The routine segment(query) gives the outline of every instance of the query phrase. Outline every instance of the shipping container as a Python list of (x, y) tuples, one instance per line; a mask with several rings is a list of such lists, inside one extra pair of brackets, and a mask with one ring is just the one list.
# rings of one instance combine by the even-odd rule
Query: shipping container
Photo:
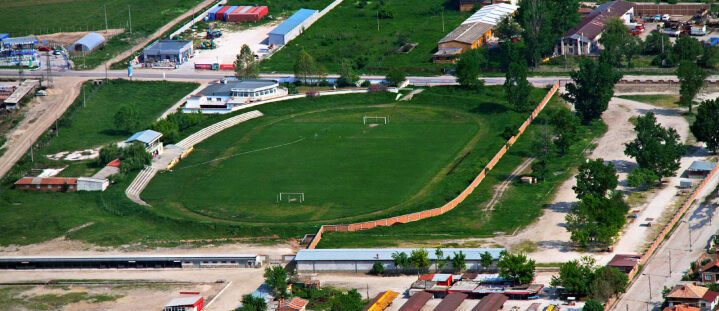
[(230, 6), (230, 8), (226, 11), (224, 12), (222, 16), (222, 20), (228, 21), (227, 20), (227, 18), (229, 14), (238, 9), (238, 6)]
[(224, 13), (231, 8), (229, 7), (231, 6), (224, 6), (223, 8), (218, 11), (217, 12), (215, 15), (215, 20), (224, 20)]
[(216, 14), (219, 10), (223, 8), (223, 6), (218, 6), (210, 10), (209, 15), (208, 13), (208, 18), (211, 20), (215, 20)]
[(234, 70), (234, 64), (222, 64), (218, 67), (222, 70)]
[(210, 69), (213, 67), (209, 64), (195, 64), (195, 69)]

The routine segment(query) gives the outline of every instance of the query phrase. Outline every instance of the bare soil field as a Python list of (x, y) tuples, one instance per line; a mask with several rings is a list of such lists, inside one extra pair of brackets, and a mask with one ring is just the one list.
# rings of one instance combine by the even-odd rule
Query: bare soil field
[[(50, 43), (59, 44), (66, 48), (89, 33), (90, 31), (84, 32), (66, 32), (50, 34), (40, 35), (37, 36), (38, 40), (43, 41), (47, 41)], [(115, 36), (123, 32), (125, 29), (107, 29), (109, 30), (91, 31), (102, 35), (106, 41)]]

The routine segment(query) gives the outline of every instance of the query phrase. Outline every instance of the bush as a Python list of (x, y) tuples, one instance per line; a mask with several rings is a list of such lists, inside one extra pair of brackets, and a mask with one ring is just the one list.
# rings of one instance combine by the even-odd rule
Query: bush
[(375, 262), (373, 265), (371, 270), (370, 273), (374, 275), (380, 275), (384, 273), (384, 267), (381, 262)]
[(391, 19), (394, 17), (394, 13), (392, 10), (385, 7), (381, 7), (378, 11), (378, 18), (385, 19)]
[(509, 139), (517, 134), (517, 128), (512, 126), (506, 126), (504, 130), (500, 136), (506, 140), (510, 140)]
[(385, 78), (389, 85), (393, 86), (397, 86), (403, 82), (406, 78), (406, 73), (403, 71), (399, 69), (395, 68), (390, 71)]
[(359, 85), (362, 87), (363, 87), (367, 88), (371, 86), (371, 84), (369, 80), (365, 80)]

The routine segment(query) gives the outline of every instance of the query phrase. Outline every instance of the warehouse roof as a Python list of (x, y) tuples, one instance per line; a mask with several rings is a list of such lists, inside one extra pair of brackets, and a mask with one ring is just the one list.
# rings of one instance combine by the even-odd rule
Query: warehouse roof
[(171, 54), (175, 54), (179, 53), (183, 50), (192, 47), (192, 41), (186, 40), (157, 40), (143, 51), (146, 54), (152, 55)]
[(454, 41), (466, 43), (470, 44), (478, 40), (493, 28), (494, 25), (482, 22), (478, 22), (474, 23), (466, 23), (462, 24), (452, 31), (439, 41), (439, 43), (442, 43)]
[(295, 13), (286, 20), (281, 24), (271, 31), (270, 34), (276, 34), (285, 35), (298, 26), (307, 19), (312, 16), (318, 12), (317, 10), (313, 10), (307, 9), (302, 8)]
[(84, 46), (85, 51), (86, 50), (92, 50), (101, 44), (105, 41), (105, 38), (101, 35), (97, 33), (91, 32), (93, 33), (89, 33), (77, 41), (72, 45), (71, 50), (75, 50), (74, 46), (80, 45)]
[(246, 90), (250, 91), (255, 89), (259, 89), (279, 84), (274, 80), (248, 79), (246, 80), (228, 81), (225, 83), (218, 83), (210, 84), (205, 88), (198, 93), (206, 96), (231, 96), (232, 91), (242, 91)]
[(416, 293), (409, 298), (405, 303), (405, 304), (400, 307), (398, 311), (419, 311), (429, 300), (433, 298), (433, 294), (425, 291), (421, 291), (423, 292)]
[(579, 24), (576, 28), (569, 30), (565, 37), (569, 37), (576, 38), (577, 36), (586, 38), (589, 40), (595, 40), (600, 35), (604, 28), (606, 21), (614, 17), (620, 17), (633, 8), (632, 3), (621, 1), (614, 1), (612, 2), (606, 3), (600, 6), (596, 9)]
[(503, 304), (508, 300), (508, 297), (502, 294), (495, 293), (491, 293), (483, 298), (481, 300), (471, 311), (496, 311), (502, 308)]
[(467, 294), (454, 292), (448, 294), (434, 309), (434, 311), (453, 311), (457, 309), (468, 296)]
[(508, 16), (512, 15), (518, 8), (518, 6), (506, 3), (499, 3), (497, 4), (487, 5), (483, 7), (468, 18), (462, 23), (464, 24), (469, 23), (482, 22), (494, 25), (498, 24), (501, 20)]
[[(403, 252), (409, 255), (414, 248), (376, 248), (374, 249), (305, 249), (299, 250), (295, 258), (296, 261), (305, 261), (312, 260), (316, 261), (327, 260), (344, 260), (351, 261), (362, 260), (366, 261), (377, 260), (392, 260), (392, 254), (396, 252)], [(441, 248), (445, 256), (452, 256), (452, 254), (461, 252), (466, 255), (466, 260), (479, 260), (482, 253), (489, 252), (495, 260), (499, 258), (503, 248)], [(432, 260), (436, 259), (435, 252), (429, 252), (428, 257)]]
[(190, 297), (174, 298), (164, 306), (166, 307), (183, 306), (193, 305), (199, 300), (203, 298), (200, 296), (192, 296)]
[(6, 45), (14, 45), (29, 44), (33, 44), (38, 42), (35, 36), (30, 35), (30, 36), (19, 37), (7, 38), (2, 40), (3, 44)]
[(162, 135), (161, 133), (151, 130), (145, 130), (136, 133), (126, 140), (125, 141), (125, 142), (129, 142), (138, 141), (145, 143), (150, 143), (155, 140), (161, 137)]

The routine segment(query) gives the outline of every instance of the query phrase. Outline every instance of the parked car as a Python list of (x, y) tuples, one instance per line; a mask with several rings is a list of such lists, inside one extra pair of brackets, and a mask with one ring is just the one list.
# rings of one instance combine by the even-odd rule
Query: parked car
[(658, 14), (656, 15), (654, 15), (653, 19), (655, 22), (662, 21), (662, 16)]
[(36, 96), (48, 96), (48, 93), (45, 91), (41, 90), (36, 92)]
[(682, 33), (680, 30), (668, 28), (664, 28), (660, 30), (660, 33), (662, 33), (672, 37), (679, 37)]
[(669, 14), (665, 14), (661, 16), (661, 20), (664, 21), (668, 21), (670, 20), (670, 16)]
[(39, 46), (38, 49), (40, 51), (49, 51), (52, 49), (46, 46)]
[(707, 34), (706, 27), (706, 25), (702, 25), (700, 26), (692, 26), (690, 29), (690, 34), (696, 36), (702, 36)]
[(705, 42), (705, 45), (712, 46), (719, 44), (719, 37), (713, 37), (711, 38)]

